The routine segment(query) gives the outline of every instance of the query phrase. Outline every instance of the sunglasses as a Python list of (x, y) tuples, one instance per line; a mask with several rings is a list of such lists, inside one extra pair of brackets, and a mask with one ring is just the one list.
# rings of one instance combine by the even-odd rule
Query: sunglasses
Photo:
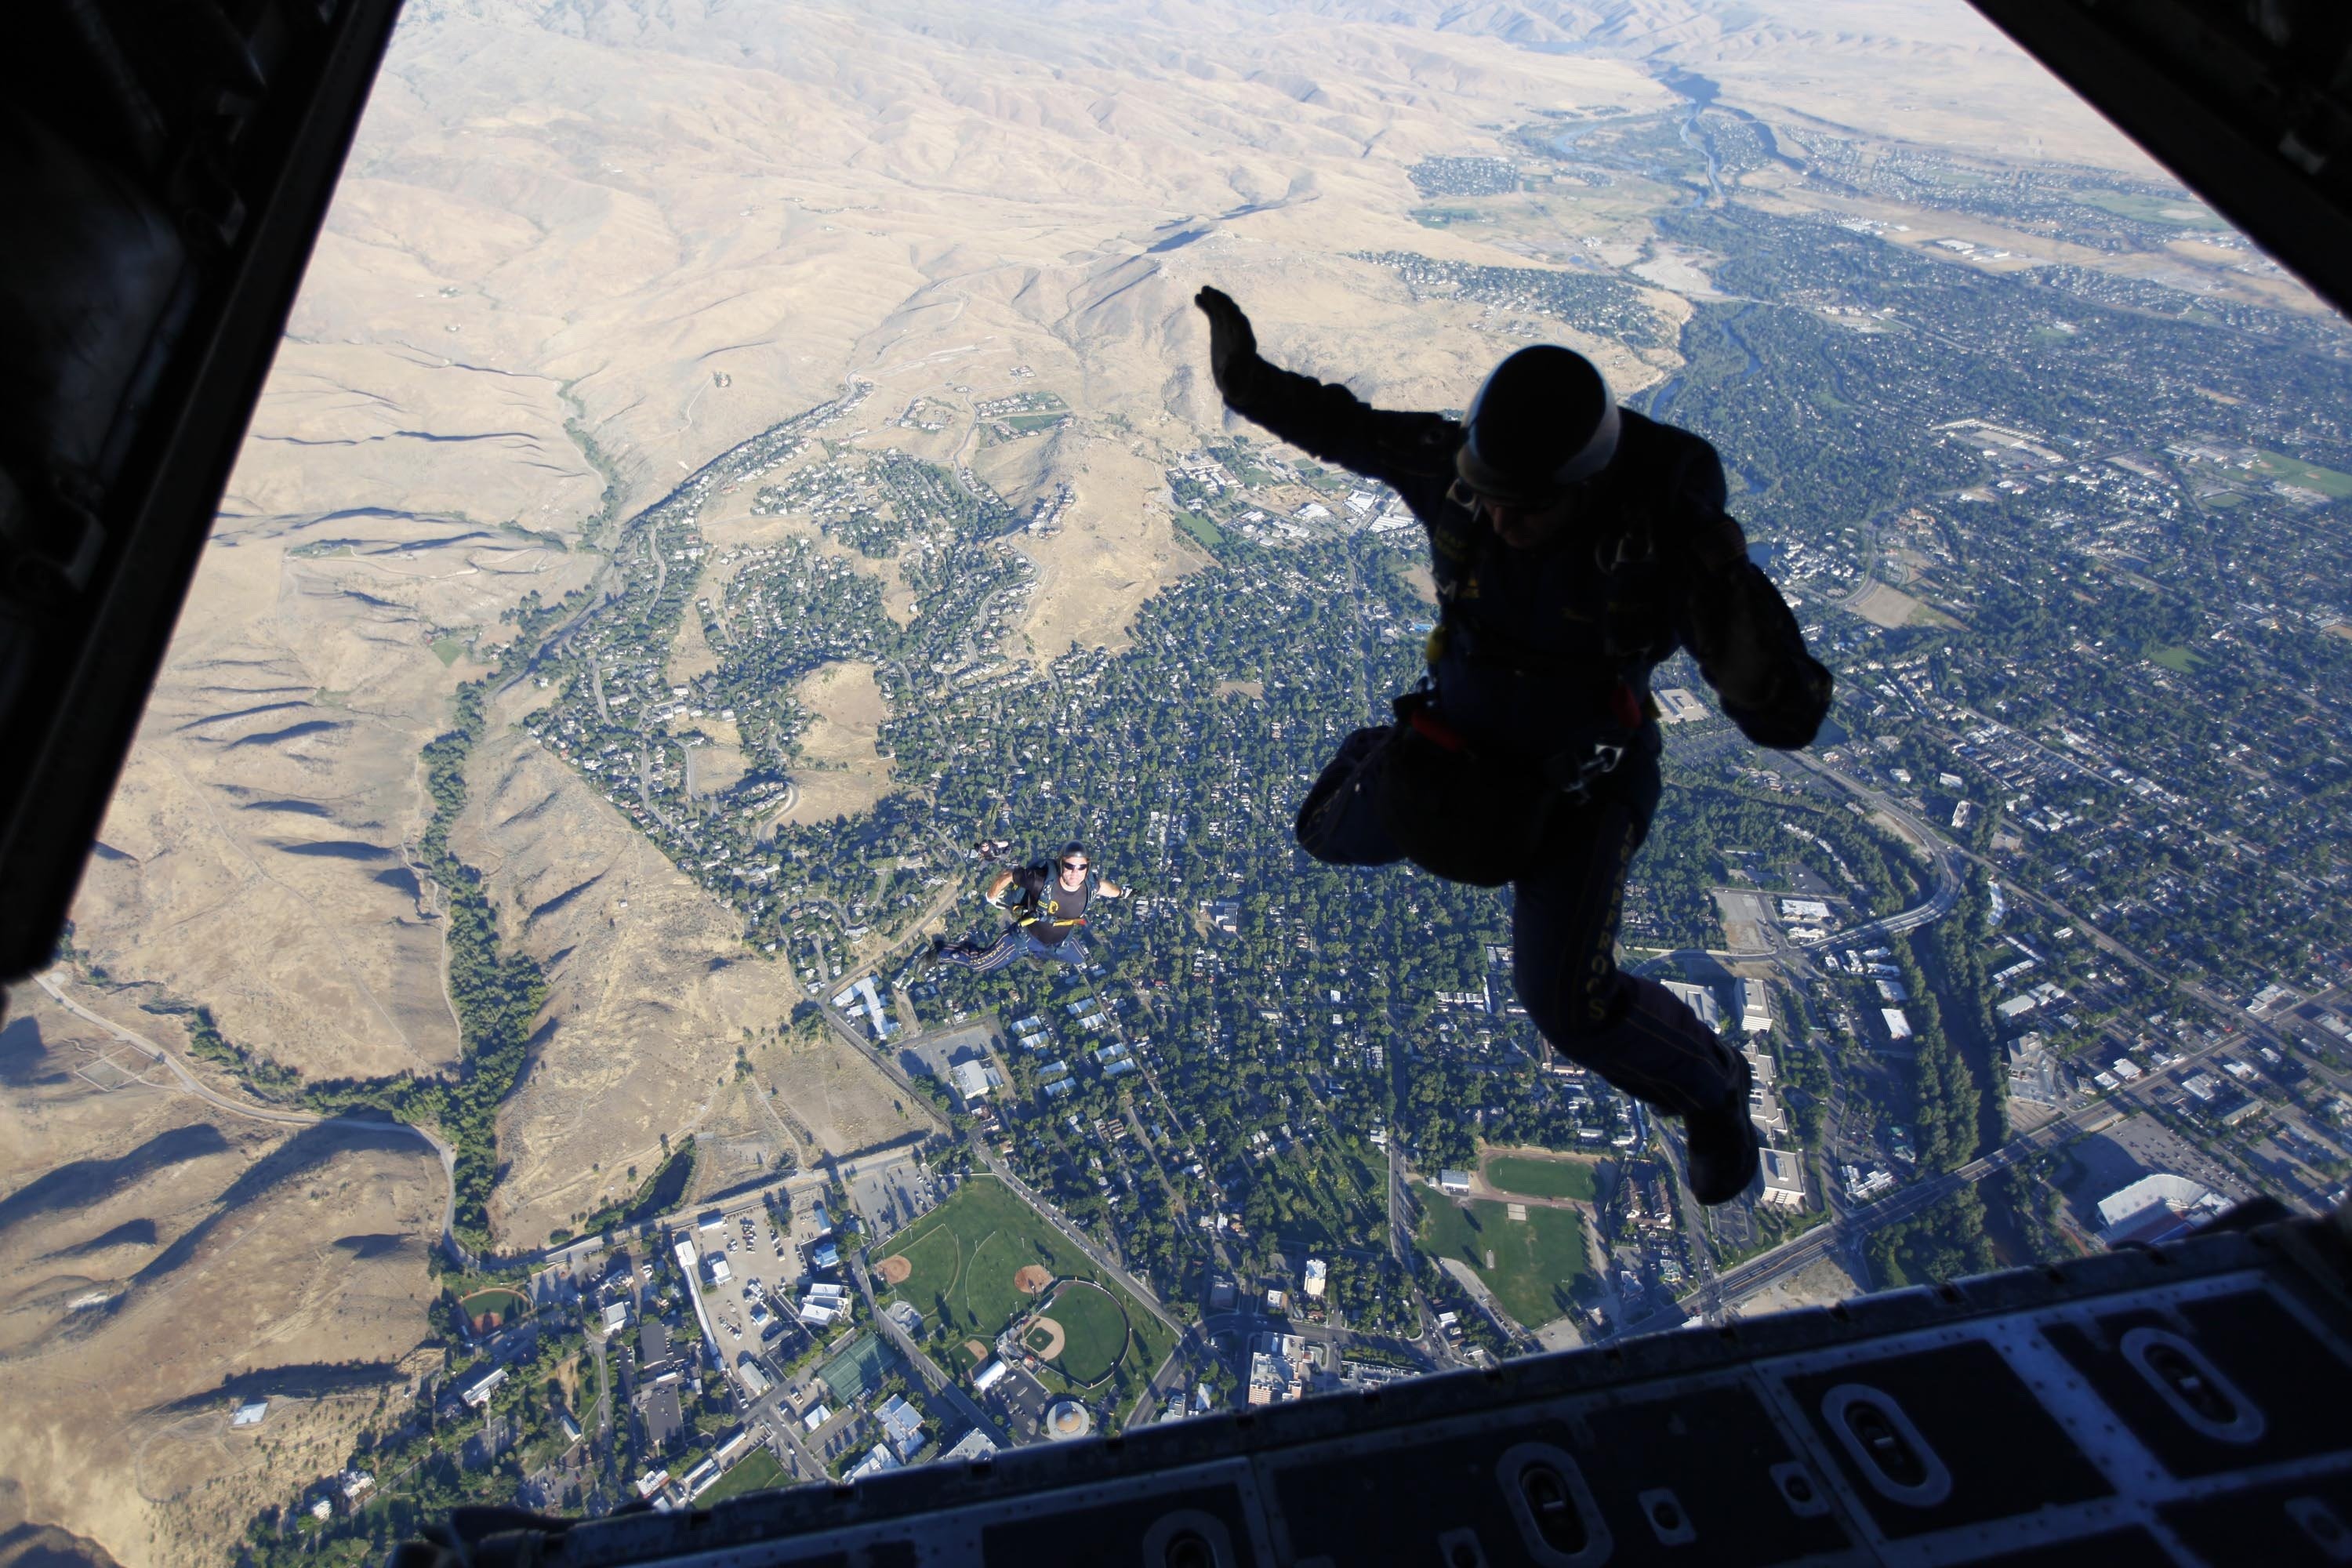
[(1061, 863), (1064, 868), (1078, 870), (1084, 870), (1089, 868), (1089, 863), (1083, 860), (1066, 860)]

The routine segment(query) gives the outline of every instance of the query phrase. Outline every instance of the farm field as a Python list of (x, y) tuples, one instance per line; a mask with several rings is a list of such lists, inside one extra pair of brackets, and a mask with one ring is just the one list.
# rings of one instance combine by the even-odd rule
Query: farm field
[(1521, 1155), (1496, 1155), (1488, 1157), (1483, 1167), (1486, 1182), (1498, 1191), (1526, 1196), (1593, 1202), (1597, 1194), (1597, 1167), (1591, 1161), (1567, 1159), (1557, 1160)]
[(1420, 1194), (1424, 1214), (1416, 1238), (1432, 1257), (1457, 1258), (1469, 1265), (1507, 1314), (1530, 1330), (1566, 1314), (1573, 1305), (1573, 1294), (1590, 1269), (1585, 1249), (1581, 1212), (1568, 1208), (1526, 1207), (1526, 1220), (1511, 1220), (1506, 1200), (1473, 1199), (1460, 1204), (1425, 1188)]

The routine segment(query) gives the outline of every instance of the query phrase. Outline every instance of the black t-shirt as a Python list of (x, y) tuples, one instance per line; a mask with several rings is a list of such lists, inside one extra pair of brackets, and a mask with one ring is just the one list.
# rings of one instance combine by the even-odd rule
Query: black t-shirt
[(1021, 879), (1027, 897), (1024, 900), (1024, 921), (1033, 935), (1050, 943), (1056, 943), (1081, 925), (1097, 879), (1090, 868), (1075, 891), (1061, 886), (1058, 866), (1048, 864), (1026, 868)]

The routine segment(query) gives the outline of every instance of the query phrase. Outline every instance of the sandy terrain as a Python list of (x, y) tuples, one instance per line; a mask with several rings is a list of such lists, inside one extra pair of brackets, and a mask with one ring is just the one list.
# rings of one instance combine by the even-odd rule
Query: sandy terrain
[[(0, 1466), (22, 1517), (92, 1538), (125, 1564), (211, 1561), (263, 1501), (281, 1496), (289, 1469), (337, 1461), (382, 1387), (410, 1384), (404, 1361), (428, 1332), (424, 1311), (434, 1292), (422, 1238), (438, 1228), (444, 1194), (439, 1163), (406, 1132), (340, 1124), (301, 1130), (243, 1118), (99, 1068), (93, 1075), (121, 1086), (103, 1091), (83, 1073), (107, 1053), (108, 1038), (29, 987), (16, 989), (0, 1040), (0, 1347), (10, 1396), (0, 1404)], [(270, 1413), (261, 1428), (230, 1434), (226, 1423), (230, 1392), (269, 1395)]]
[(447, 664), (429, 646), (441, 636), (494, 635), (499, 614), (530, 589), (559, 595), (591, 570), (589, 559), (446, 519), (351, 517), (226, 521), (215, 537), (73, 910), (79, 947), (120, 979), (155, 983), (176, 997), (209, 1005), (228, 1037), (309, 1073), (361, 1076), (438, 1068), (457, 1056), (456, 1024), (441, 990), (439, 929), (427, 919), (407, 849), (429, 815), (417, 759), (423, 744), (447, 724), (447, 695), (476, 668), (454, 641)]
[(800, 680), (793, 695), (814, 717), (799, 740), (802, 763), (792, 771), (794, 802), (776, 820), (793, 824), (821, 821), (868, 809), (887, 792), (893, 765), (876, 750), (879, 726), (889, 716), (887, 704), (877, 685), (874, 667), (863, 661), (844, 661), (824, 666)]
[(1752, 1317), (1806, 1307), (1828, 1306), (1864, 1293), (1853, 1277), (1835, 1258), (1824, 1258), (1744, 1301), (1737, 1310), (1738, 1316)]
[(842, 1153), (871, 1147), (934, 1127), (938, 1121), (924, 1102), (904, 1100), (862, 1054), (824, 1029), (781, 1038), (772, 1055), (754, 1055), (758, 1079), (773, 1091), (772, 1099), (778, 1109), (788, 1109), (825, 1150)]
[(473, 796), (451, 840), (461, 858), (486, 869), (509, 940), (547, 965), (551, 991), (529, 1069), (502, 1115), (500, 1156), (509, 1166), (492, 1205), (499, 1234), (527, 1246), (626, 1190), (625, 1168), (652, 1169), (662, 1158), (661, 1137), (693, 1131), (729, 1076), (742, 1028), (773, 1026), (796, 995), (788, 969), (743, 948), (734, 917), (677, 868), (608, 803), (528, 737), (509, 732), (486, 741), (478, 756)]

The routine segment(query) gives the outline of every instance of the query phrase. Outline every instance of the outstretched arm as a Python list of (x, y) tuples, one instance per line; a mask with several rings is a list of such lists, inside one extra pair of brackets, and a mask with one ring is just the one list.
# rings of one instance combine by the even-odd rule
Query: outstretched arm
[(1461, 434), (1457, 423), (1439, 414), (1391, 412), (1371, 408), (1342, 385), (1325, 384), (1272, 364), (1259, 354), (1253, 328), (1236, 303), (1220, 289), (1203, 287), (1194, 300), (1210, 323), (1212, 374), (1228, 407), (1317, 458), (1402, 490), (1416, 481), (1450, 480)]
[(1681, 525), (1675, 545), (1689, 564), (1686, 587), (1676, 610), (1677, 632), (1722, 701), (1726, 712), (1753, 742), (1776, 749), (1795, 750), (1811, 743), (1829, 709), (1832, 676), (1807, 649), (1795, 617), (1773, 584), (1748, 556), (1744, 531), (1725, 510), (1727, 499), (1721, 464), (1710, 445), (1686, 437), (1674, 480)]
[(1832, 673), (1810, 654), (1792, 612), (1773, 584), (1746, 554), (1744, 535), (1736, 521), (1720, 514), (1701, 523), (1691, 582), (1680, 613), (1682, 637), (1729, 716), (1751, 741), (1767, 747), (1793, 751), (1811, 743), (1829, 709), (1832, 689)]
[(1097, 881), (1095, 892), (1100, 897), (1115, 900), (1126, 897), (1129, 891), (1122, 887), (1105, 879)]

